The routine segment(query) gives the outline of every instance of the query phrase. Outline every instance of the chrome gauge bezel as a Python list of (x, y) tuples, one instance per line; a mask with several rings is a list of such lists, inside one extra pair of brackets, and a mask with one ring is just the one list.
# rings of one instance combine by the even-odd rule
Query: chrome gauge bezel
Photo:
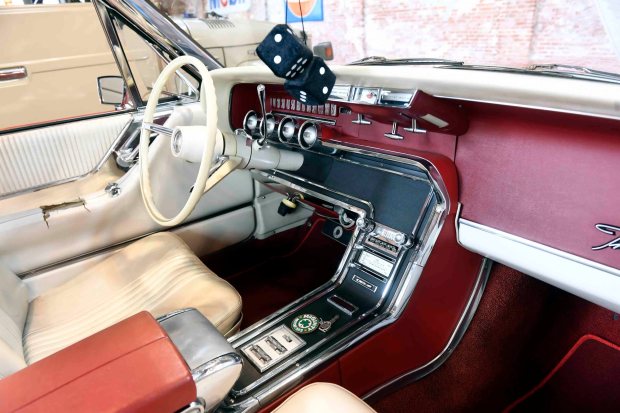
[[(296, 135), (295, 131), (297, 127), (297, 121), (292, 117), (288, 116), (281, 119), (278, 126), (277, 131), (277, 135), (280, 142), (285, 143), (292, 143), (294, 139), (297, 135)], [(293, 133), (290, 138), (287, 139), (284, 135), (284, 127), (288, 122), (292, 122), (293, 126)]]
[[(297, 135), (298, 143), (302, 148), (307, 150), (312, 148), (316, 146), (320, 140), (320, 130), (319, 126), (316, 122), (310, 121), (306, 121), (300, 127)], [(309, 144), (304, 140), (303, 135), (305, 131), (313, 126), (316, 131), (316, 135), (313, 141)]]

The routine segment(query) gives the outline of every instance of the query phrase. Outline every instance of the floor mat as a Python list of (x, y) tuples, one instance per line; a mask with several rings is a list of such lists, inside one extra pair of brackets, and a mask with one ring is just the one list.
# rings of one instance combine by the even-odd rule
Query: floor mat
[(317, 219), (309, 226), (300, 227), (261, 241), (255, 240), (228, 251), (204, 259), (205, 263), (215, 272), (234, 286), (242, 297), (244, 317), (241, 328), (244, 328), (258, 321), (328, 281), (333, 276), (344, 253), (344, 246), (321, 233), (324, 219)]
[(620, 411), (620, 392), (617, 385), (620, 377), (620, 347), (597, 336), (591, 335), (585, 335), (578, 341), (551, 372), (535, 387), (504, 410), (505, 413), (554, 411), (569, 412), (596, 412), (600, 413)]

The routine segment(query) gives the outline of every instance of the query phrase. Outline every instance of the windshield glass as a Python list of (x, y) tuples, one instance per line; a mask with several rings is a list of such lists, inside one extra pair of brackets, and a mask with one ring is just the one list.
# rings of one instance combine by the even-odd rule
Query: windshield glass
[[(581, 66), (614, 73), (620, 73), (620, 0), (496, 0), (424, 0), (398, 1), (352, 0), (346, 1), (298, 0), (163, 0), (155, 3), (189, 32), (225, 66), (235, 66), (255, 63), (257, 59), (252, 51), (273, 24), (286, 22), (300, 33), (305, 28), (311, 46), (320, 46), (330, 41), (333, 48), (333, 64), (346, 64), (370, 56), (379, 56), (389, 58), (431, 58), (461, 61), (468, 65), (484, 65), (523, 68), (538, 64), (551, 64)], [(192, 18), (206, 19), (199, 23)]]

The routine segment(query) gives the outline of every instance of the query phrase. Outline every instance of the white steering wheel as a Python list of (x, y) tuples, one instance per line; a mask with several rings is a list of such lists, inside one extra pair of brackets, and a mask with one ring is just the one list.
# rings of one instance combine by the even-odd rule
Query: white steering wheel
[[(207, 188), (207, 183), (214, 156), (215, 147), (218, 134), (217, 123), (217, 108), (214, 84), (206, 66), (197, 58), (190, 56), (180, 56), (170, 62), (163, 70), (154, 84), (145, 109), (140, 139), (139, 152), (140, 176), (140, 184), (143, 201), (150, 216), (158, 224), (164, 226), (176, 226), (185, 220), (192, 212)], [(153, 197), (148, 167), (149, 145), (151, 132), (167, 135), (171, 137), (181, 132), (179, 127), (172, 129), (158, 125), (153, 123), (154, 115), (161, 93), (165, 85), (178, 69), (187, 65), (191, 65), (198, 69), (202, 79), (200, 93), (200, 101), (201, 107), (206, 116), (206, 125), (203, 126), (205, 143), (197, 176), (193, 188), (184, 206), (176, 216), (169, 218), (163, 215), (156, 206)]]

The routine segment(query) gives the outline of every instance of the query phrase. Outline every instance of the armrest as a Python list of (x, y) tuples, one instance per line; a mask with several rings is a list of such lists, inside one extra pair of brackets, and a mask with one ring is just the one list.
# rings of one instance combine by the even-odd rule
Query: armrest
[(66, 348), (0, 381), (0, 410), (5, 411), (36, 412), (64, 411), (133, 412), (157, 412), (168, 413), (178, 410), (196, 399), (196, 388), (187, 364), (167, 335), (149, 313), (142, 312)]

